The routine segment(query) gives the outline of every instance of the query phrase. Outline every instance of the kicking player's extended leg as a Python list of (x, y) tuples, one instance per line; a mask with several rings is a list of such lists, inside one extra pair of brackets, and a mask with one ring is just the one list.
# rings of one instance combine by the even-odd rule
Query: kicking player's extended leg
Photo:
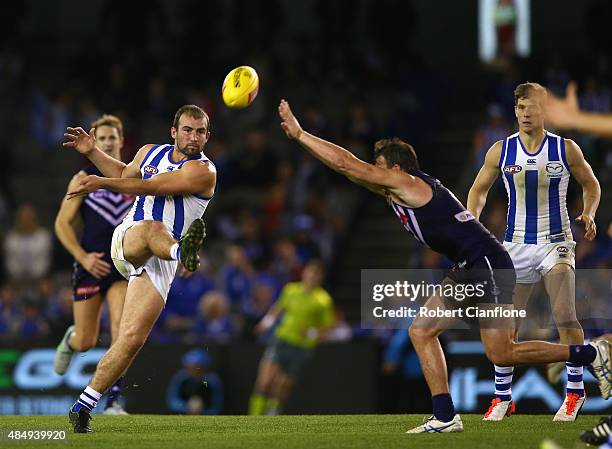
[(68, 328), (64, 336), (57, 347), (54, 359), (54, 368), (56, 372), (61, 375), (66, 372), (73, 357), (75, 352), (84, 352), (96, 346), (99, 333), (99, 323), (103, 302), (102, 295), (98, 293), (86, 299), (78, 300), (73, 302), (73, 310), (74, 324)]
[[(459, 320), (451, 318), (428, 318), (419, 315), (410, 326), (409, 333), (411, 340), (419, 358), (422, 370), (432, 396), (433, 418), (422, 425), (408, 431), (407, 433), (442, 432), (459, 432), (464, 429), (459, 416), (455, 414), (454, 406), (449, 392), (447, 366), (444, 354), (438, 338), (441, 333)], [(428, 300), (424, 306), (429, 309), (447, 310), (448, 308), (440, 297), (434, 296)]]
[(264, 355), (260, 363), (254, 391), (249, 402), (249, 415), (263, 415), (265, 411), (272, 392), (272, 388), (275, 378), (280, 371), (280, 366), (265, 354)]
[(148, 220), (137, 222), (126, 231), (123, 241), (123, 256), (137, 267), (141, 266), (153, 255), (165, 260), (179, 260), (188, 271), (195, 271), (199, 266), (199, 260), (198, 251), (206, 235), (204, 223), (199, 217), (190, 225), (189, 229), (182, 238), (179, 244), (161, 222)]
[[(119, 333), (119, 329), (127, 288), (127, 281), (120, 280), (113, 283), (108, 290), (106, 296), (110, 319), (111, 335), (111, 345), (116, 341)], [(124, 380), (123, 374), (111, 387), (108, 393), (105, 407), (104, 414), (113, 415), (123, 415), (127, 414), (123, 409), (119, 401), (120, 396)]]
[(69, 416), (75, 431), (81, 433), (91, 431), (89, 424), (91, 410), (95, 407), (102, 394), (125, 372), (145, 342), (155, 322), (159, 316), (164, 306), (164, 301), (145, 271), (141, 275), (134, 277), (128, 287), (120, 325), (118, 338), (100, 361), (92, 378), (86, 388), (70, 411)]
[[(494, 364), (495, 388), (495, 395), (483, 419), (485, 421), (501, 421), (504, 417), (512, 415), (515, 411), (515, 405), (512, 399), (513, 366), (503, 366)], [(516, 310), (522, 310), (526, 309), (534, 284), (517, 284), (514, 285), (513, 303)], [(514, 341), (518, 341), (518, 330), (520, 326), (520, 319), (516, 318), (515, 324)]]
[[(558, 329), (561, 344), (584, 344), (584, 333), (576, 315), (575, 300), (575, 274), (573, 269), (570, 265), (563, 263), (558, 263), (543, 277), (546, 290), (550, 299), (552, 314)], [(567, 373), (567, 386), (565, 399), (559, 410), (555, 416), (554, 421), (574, 421), (585, 401), (585, 395), (583, 379), (583, 367), (566, 361), (565, 366)], [(555, 380), (553, 374), (560, 374), (564, 365), (558, 363), (550, 365), (548, 370), (551, 380)]]

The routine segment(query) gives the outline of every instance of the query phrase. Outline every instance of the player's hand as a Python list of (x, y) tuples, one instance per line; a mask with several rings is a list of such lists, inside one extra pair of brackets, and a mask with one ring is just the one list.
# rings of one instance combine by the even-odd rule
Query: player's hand
[(101, 188), (103, 183), (103, 178), (93, 175), (89, 175), (82, 178), (77, 188), (67, 193), (67, 198), (70, 199), (80, 196), (84, 196)]
[(288, 102), (283, 99), (280, 103), (278, 109), (281, 120), (280, 124), (288, 138), (298, 140), (303, 131), (299, 123), (292, 112)]
[(78, 262), (82, 265), (84, 269), (97, 279), (100, 279), (110, 274), (111, 272), (111, 268), (110, 264), (103, 260), (104, 253), (100, 252), (91, 252), (84, 255)]
[(576, 218), (576, 222), (583, 224), (585, 228), (585, 232), (584, 237), (587, 240), (591, 241), (595, 238), (596, 234), (596, 225), (593, 217), (587, 214), (583, 214)]
[(83, 128), (79, 127), (75, 128), (67, 127), (67, 132), (63, 134), (68, 141), (61, 144), (65, 147), (74, 148), (81, 154), (86, 155), (92, 151), (95, 147), (95, 133), (94, 135), (95, 128), (91, 128), (88, 134)]
[(575, 125), (576, 119), (580, 113), (577, 91), (577, 86), (576, 82), (572, 81), (566, 86), (566, 97), (564, 98), (559, 97), (551, 93), (549, 93), (546, 103), (546, 121), (555, 127), (565, 129), (570, 129)]

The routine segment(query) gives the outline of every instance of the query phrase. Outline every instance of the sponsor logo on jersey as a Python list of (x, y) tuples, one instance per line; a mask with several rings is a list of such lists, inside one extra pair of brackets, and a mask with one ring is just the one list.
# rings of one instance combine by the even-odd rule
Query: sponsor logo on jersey
[(505, 165), (503, 170), (505, 174), (513, 175), (518, 173), (522, 171), (522, 166), (518, 165), (507, 165), (506, 167)]
[(465, 222), (470, 221), (475, 219), (475, 217), (468, 211), (463, 211), (454, 215), (455, 219), (459, 221), (460, 222)]
[(562, 174), (563, 170), (563, 166), (561, 163), (557, 162), (550, 162), (546, 164), (546, 172), (552, 175), (558, 175)]
[(154, 166), (150, 165), (148, 165), (144, 167), (144, 173), (150, 175), (154, 175), (158, 173), (158, 168)]
[(527, 164), (530, 165), (535, 165), (536, 163), (536, 159), (530, 158), (531, 159), (527, 159)]
[(568, 252), (569, 250), (568, 248), (563, 246), (560, 246), (556, 248), (556, 251), (561, 254), (564, 254)]

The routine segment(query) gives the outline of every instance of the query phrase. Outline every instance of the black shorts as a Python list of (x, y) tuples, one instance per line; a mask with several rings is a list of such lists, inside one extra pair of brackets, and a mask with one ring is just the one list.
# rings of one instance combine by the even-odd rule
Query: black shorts
[(275, 338), (267, 347), (264, 354), (264, 358), (278, 364), (284, 372), (294, 377), (298, 377), (302, 369), (312, 352), (311, 350), (298, 346), (292, 344)]
[[(82, 267), (78, 262), (74, 262), (73, 269), (72, 283), (73, 287), (73, 301), (79, 301), (86, 300), (99, 293), (100, 293), (104, 296), (112, 284), (125, 279), (116, 269), (110, 260), (111, 268), (111, 273), (103, 278), (97, 279)], [(105, 258), (104, 260), (108, 262)]]
[(447, 277), (458, 284), (471, 285), (476, 289), (479, 294), (471, 295), (470, 302), (497, 304), (513, 304), (513, 297), (514, 287), (516, 283), (516, 275), (512, 261), (508, 253), (500, 246), (484, 253), (478, 257), (469, 262), (462, 262), (457, 264), (447, 272)]

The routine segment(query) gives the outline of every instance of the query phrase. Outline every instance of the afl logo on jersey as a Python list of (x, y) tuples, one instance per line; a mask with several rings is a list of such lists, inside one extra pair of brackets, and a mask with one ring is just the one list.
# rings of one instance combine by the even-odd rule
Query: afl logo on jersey
[(566, 253), (570, 250), (566, 247), (564, 246), (560, 246), (556, 248), (556, 249), (558, 253)]
[(144, 173), (150, 175), (154, 175), (158, 173), (158, 168), (154, 166), (150, 165), (148, 165), (144, 167)]
[(522, 171), (522, 166), (518, 165), (507, 165), (509, 166), (504, 166), (504, 168), (503, 170), (505, 174), (513, 175), (518, 173)]

